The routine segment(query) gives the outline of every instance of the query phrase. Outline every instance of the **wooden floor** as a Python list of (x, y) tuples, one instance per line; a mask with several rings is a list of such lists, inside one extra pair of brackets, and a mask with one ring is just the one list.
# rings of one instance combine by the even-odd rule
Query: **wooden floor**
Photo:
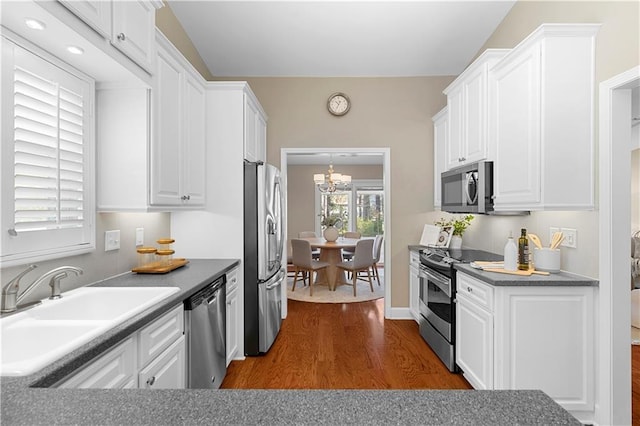
[(249, 357), (244, 361), (233, 361), (229, 367), (221, 388), (234, 389), (471, 389), (462, 375), (450, 373), (419, 335), (417, 324), (410, 320), (384, 320), (384, 298), (373, 301), (345, 304), (325, 304), (288, 301), (288, 317), (283, 322), (281, 332), (267, 354), (259, 357)]
[[(384, 320), (384, 298), (375, 301), (346, 304), (322, 304), (288, 301), (288, 318), (283, 321), (281, 332), (268, 354), (258, 357), (249, 357), (244, 361), (233, 361), (229, 367), (221, 388), (234, 389), (470, 389), (471, 387), (461, 375), (450, 373), (419, 335), (417, 324), (411, 320)], [(640, 346), (632, 346), (632, 425), (640, 425)]]
[(632, 425), (640, 425), (640, 345), (632, 345)]

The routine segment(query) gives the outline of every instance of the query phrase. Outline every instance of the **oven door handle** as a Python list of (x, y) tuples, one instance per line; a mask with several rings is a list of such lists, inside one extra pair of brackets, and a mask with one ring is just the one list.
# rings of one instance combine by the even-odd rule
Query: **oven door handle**
[(451, 280), (447, 277), (443, 275), (434, 273), (434, 272), (429, 270), (426, 266), (420, 265), (419, 276), (421, 278), (426, 278), (432, 282), (449, 296), (451, 296)]

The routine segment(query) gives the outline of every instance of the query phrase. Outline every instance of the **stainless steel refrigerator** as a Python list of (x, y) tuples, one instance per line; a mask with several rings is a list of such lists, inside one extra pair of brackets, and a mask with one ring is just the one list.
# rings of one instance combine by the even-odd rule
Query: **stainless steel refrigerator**
[(282, 267), (283, 245), (283, 201), (280, 180), (280, 172), (276, 167), (264, 163), (245, 162), (244, 175), (244, 299), (245, 355), (257, 355), (267, 352), (276, 338), (281, 326), (281, 298), (287, 271)]

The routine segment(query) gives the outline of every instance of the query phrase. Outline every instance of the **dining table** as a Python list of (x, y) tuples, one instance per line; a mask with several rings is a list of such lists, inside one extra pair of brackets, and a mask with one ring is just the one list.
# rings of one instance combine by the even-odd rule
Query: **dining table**
[(342, 249), (354, 249), (359, 239), (341, 237), (334, 241), (328, 241), (324, 238), (320, 237), (310, 237), (306, 238), (301, 238), (309, 241), (312, 249), (320, 249), (320, 260), (330, 263), (326, 270), (319, 270), (314, 283), (320, 283), (324, 282), (328, 283), (330, 290), (335, 291), (338, 284), (348, 284), (344, 269), (337, 268), (337, 264), (343, 261), (342, 254)]

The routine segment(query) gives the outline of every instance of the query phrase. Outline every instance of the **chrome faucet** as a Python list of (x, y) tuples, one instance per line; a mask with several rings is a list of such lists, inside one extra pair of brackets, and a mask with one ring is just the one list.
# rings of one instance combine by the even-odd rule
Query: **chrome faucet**
[(83, 269), (71, 266), (61, 266), (47, 272), (30, 284), (24, 292), (18, 296), (16, 302), (18, 303), (32, 290), (48, 279), (50, 279), (49, 284), (51, 288), (51, 295), (48, 299), (57, 299), (62, 297), (61, 292), (60, 281), (64, 278), (68, 277), (68, 272), (72, 272), (78, 276), (83, 274)]
[(20, 302), (35, 288), (48, 279), (51, 290), (51, 295), (48, 299), (57, 299), (61, 297), (61, 290), (60, 281), (68, 276), (69, 271), (79, 275), (83, 274), (83, 269), (71, 266), (63, 266), (50, 270), (35, 280), (19, 295), (17, 295), (19, 288), (20, 279), (27, 273), (36, 268), (36, 265), (30, 265), (27, 269), (20, 274), (3, 287), (2, 292), (3, 297), (1, 311), (3, 313), (8, 313), (16, 311)]
[(2, 301), (0, 309), (2, 313), (12, 312), (16, 310), (17, 302), (17, 294), (19, 289), (20, 281), (22, 277), (37, 267), (35, 264), (31, 264), (23, 271), (15, 277), (8, 283), (2, 288)]

